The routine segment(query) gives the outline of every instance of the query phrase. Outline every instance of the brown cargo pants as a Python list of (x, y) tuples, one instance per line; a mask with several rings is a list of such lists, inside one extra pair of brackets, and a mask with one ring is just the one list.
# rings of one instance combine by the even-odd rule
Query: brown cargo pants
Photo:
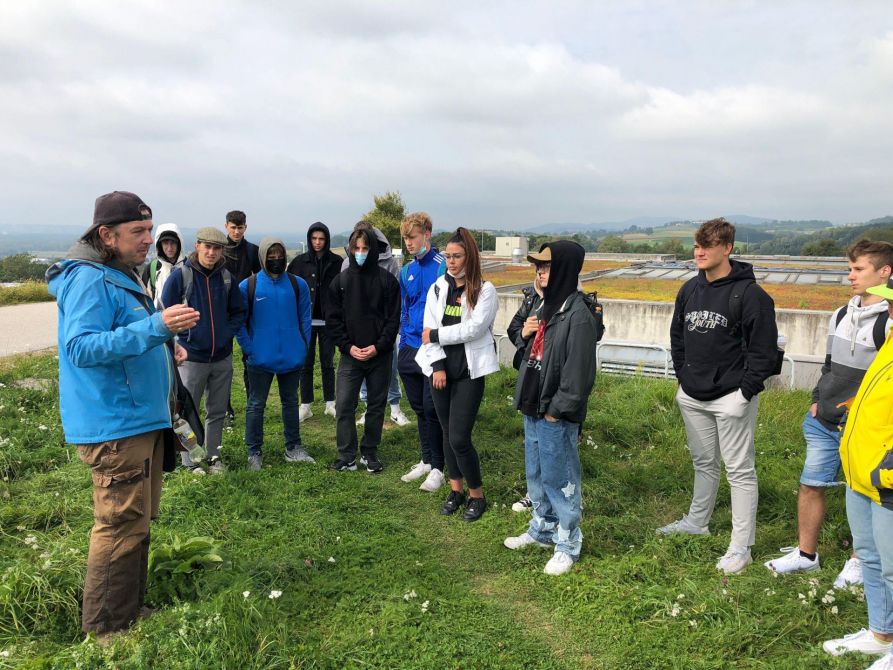
[(137, 618), (145, 596), (150, 536), (149, 531), (150, 519), (157, 518), (161, 490), (164, 442), (163, 430), (155, 431), (107, 442), (77, 446), (79, 458), (92, 468), (94, 511), (94, 524), (91, 535), (83, 597), (82, 626), (84, 631), (100, 634), (126, 628)]

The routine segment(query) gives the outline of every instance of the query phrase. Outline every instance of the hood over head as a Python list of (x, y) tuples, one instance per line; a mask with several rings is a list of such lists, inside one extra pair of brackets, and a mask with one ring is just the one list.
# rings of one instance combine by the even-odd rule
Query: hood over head
[(313, 232), (321, 231), (325, 236), (325, 244), (323, 250), (324, 253), (330, 251), (331, 236), (328, 227), (323, 222), (316, 222), (310, 226), (307, 233), (307, 252), (314, 253), (311, 244), (311, 236)]
[(349, 265), (348, 269), (354, 272), (371, 273), (377, 272), (380, 255), (380, 244), (375, 242), (379, 242), (374, 234), (374, 230), (371, 232), (367, 230), (357, 231), (366, 237), (367, 244), (369, 248), (368, 256), (365, 262), (362, 266), (358, 265), (349, 244), (347, 248), (348, 252)]
[(377, 240), (378, 253), (377, 260), (388, 259), (392, 257), (392, 248), (387, 238), (382, 231), (375, 227), (373, 227), (373, 232)]
[(277, 245), (281, 246), (283, 251), (286, 255), (285, 259), (287, 264), (287, 249), (281, 238), (273, 236), (268, 236), (261, 240), (258, 246), (259, 261), (262, 268), (267, 273), (267, 255), (271, 247)]
[(585, 256), (585, 250), (580, 244), (567, 240), (559, 240), (542, 245), (540, 252), (549, 247), (551, 254), (549, 282), (543, 289), (544, 299), (542, 317), (547, 322), (558, 312), (568, 297), (578, 290), (579, 278)]
[[(172, 264), (174, 264), (186, 258), (184, 243), (182, 235), (178, 225), (174, 223), (167, 223), (159, 225), (155, 233), (155, 241), (156, 257), (163, 259)], [(162, 249), (161, 242), (164, 239), (174, 239), (178, 244), (178, 248), (177, 257), (172, 259), (165, 256)]]

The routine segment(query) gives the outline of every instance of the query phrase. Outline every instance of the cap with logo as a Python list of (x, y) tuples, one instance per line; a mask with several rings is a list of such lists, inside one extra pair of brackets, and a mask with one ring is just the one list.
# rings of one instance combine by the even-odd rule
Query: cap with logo
[(214, 245), (225, 246), (227, 245), (227, 236), (221, 231), (214, 227), (206, 226), (198, 230), (196, 237), (196, 241)]

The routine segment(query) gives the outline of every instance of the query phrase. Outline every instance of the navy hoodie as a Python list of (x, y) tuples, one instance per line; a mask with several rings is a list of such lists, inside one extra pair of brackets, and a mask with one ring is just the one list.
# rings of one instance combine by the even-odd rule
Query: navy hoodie
[[(227, 294), (223, 273), (224, 265), (222, 259), (211, 272), (202, 267), (193, 253), (183, 265), (192, 268), (193, 284), (187, 304), (200, 312), (201, 318), (195, 327), (178, 335), (178, 341), (187, 351), (189, 361), (208, 363), (220, 361), (232, 353), (232, 340), (245, 320), (246, 312), (236, 278), (232, 278), (230, 288)], [(183, 268), (176, 268), (163, 286), (162, 301), (166, 307), (181, 303), (183, 296)]]
[[(731, 259), (731, 274), (711, 282), (707, 281), (704, 271), (685, 283), (677, 296), (671, 327), (671, 346), (673, 363), (677, 378), (684, 392), (696, 400), (710, 401), (739, 389), (748, 401), (763, 390), (765, 380), (774, 373), (777, 351), (777, 331), (773, 300), (758, 284), (752, 283), (746, 288), (741, 299), (741, 323), (736, 325), (730, 311), (730, 298), (734, 284), (743, 279), (755, 280), (752, 265)], [(688, 297), (683, 305), (683, 298), (687, 293)]]

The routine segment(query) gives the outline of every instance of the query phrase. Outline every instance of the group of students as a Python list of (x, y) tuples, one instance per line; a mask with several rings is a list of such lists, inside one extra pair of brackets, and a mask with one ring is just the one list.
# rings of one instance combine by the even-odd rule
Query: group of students
[[(199, 230), (191, 254), (175, 225), (161, 225), (155, 235), (156, 259), (144, 265), (152, 226), (152, 210), (133, 193), (115, 192), (97, 198), (93, 225), (47, 276), (59, 306), (60, 405), (65, 436), (93, 471), (95, 516), (84, 595), (84, 630), (103, 635), (127, 627), (143, 609), (150, 520), (157, 516), (162, 470), (173, 467), (172, 407), (182, 407), (182, 395), (206, 406), (205, 438), (211, 474), (225, 471), (219, 452), (232, 378), (232, 338), (240, 341), (248, 396), (245, 437), (251, 469), (262, 467), (263, 414), (273, 377), (278, 379), (288, 461), (312, 461), (299, 436), (303, 408), (312, 403), (314, 347), (321, 352), (326, 413), (335, 414), (337, 455), (330, 468), (355, 471), (358, 461), (374, 474), (383, 470), (377, 452), (395, 366), (417, 418), (421, 458), (401, 479), (421, 482), (421, 490), (436, 491), (448, 480), (451, 489), (440, 510), (474, 522), (486, 511), (480, 460), (471, 438), (487, 375), (500, 368), (492, 332), (497, 309), (496, 289), (481, 276), (480, 253), (470, 232), (460, 227), (441, 253), (431, 246), (432, 224), (426, 213), (409, 214), (401, 224), (402, 238), (413, 259), (395, 273), (387, 241), (367, 222), (358, 223), (350, 235), (346, 260), (330, 251), (328, 228), (317, 222), (308, 233), (308, 250), (288, 264), (283, 240), (267, 237), (256, 247), (245, 240), (245, 214), (230, 212), (225, 233), (212, 227)], [(847, 486), (846, 501), (855, 552), (837, 582), (842, 585), (864, 580), (869, 628), (823, 644), (832, 655), (854, 652), (882, 655), (871, 670), (893, 670), (893, 382), (893, 350), (888, 337), (893, 310), (893, 244), (861, 241), (847, 250), (853, 299), (829, 318), (826, 359), (802, 428), (807, 446), (798, 505), (799, 546), (765, 565), (778, 573), (818, 570), (817, 538), (824, 514), (824, 493), (843, 466)], [(728, 221), (707, 221), (696, 232), (694, 258), (699, 272), (678, 291), (671, 327), (671, 351), (679, 386), (676, 398), (685, 426), (694, 472), (694, 490), (687, 514), (657, 532), (707, 535), (718, 488), (721, 463), (725, 465), (732, 500), (732, 541), (716, 567), (727, 575), (742, 572), (752, 561), (758, 498), (754, 443), (758, 399), (766, 380), (781, 369), (774, 306), (747, 263), (730, 259), (736, 229)], [(525, 463), (531, 518), (524, 534), (504, 539), (506, 548), (547, 547), (553, 552), (543, 571), (556, 576), (571, 570), (581, 551), (581, 472), (578, 443), (595, 377), (598, 324), (579, 282), (585, 253), (579, 244), (559, 239), (528, 255), (536, 277), (509, 329), (518, 371), (513, 403), (523, 416)], [(364, 437), (359, 442), (354, 417), (364, 383), (367, 397)], [(335, 346), (341, 352), (336, 381), (332, 361)], [(176, 388), (175, 361), (185, 391)]]

